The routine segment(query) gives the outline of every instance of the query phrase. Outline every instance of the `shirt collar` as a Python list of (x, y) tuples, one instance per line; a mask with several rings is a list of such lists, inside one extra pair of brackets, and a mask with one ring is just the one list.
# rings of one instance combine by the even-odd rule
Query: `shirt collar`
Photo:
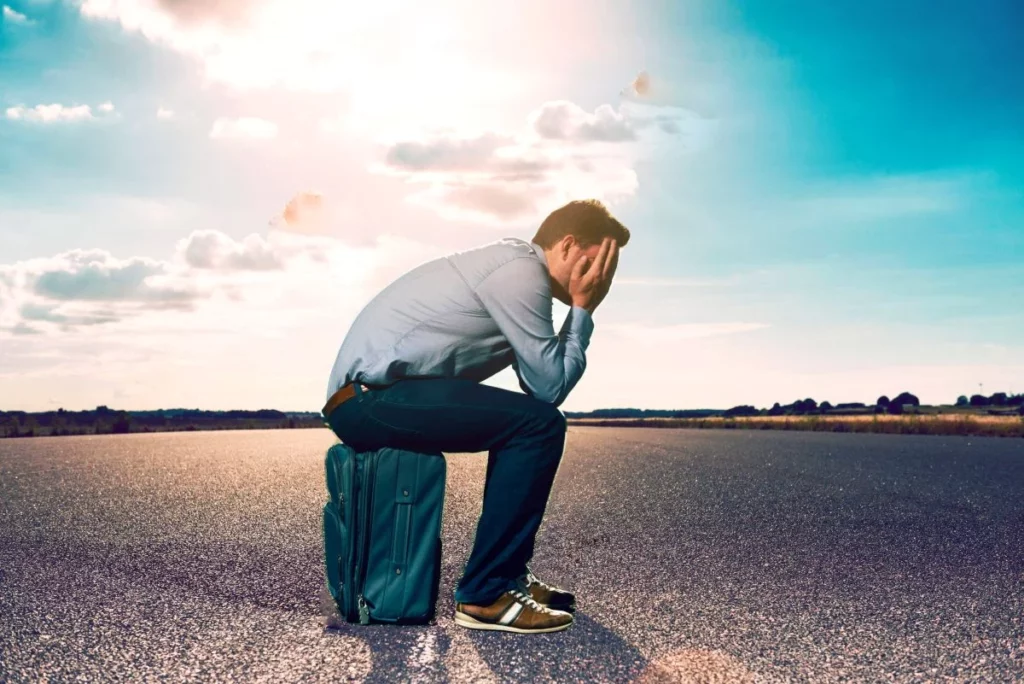
[(547, 267), (547, 261), (543, 247), (531, 241), (530, 244), (534, 251), (540, 259), (543, 264)]

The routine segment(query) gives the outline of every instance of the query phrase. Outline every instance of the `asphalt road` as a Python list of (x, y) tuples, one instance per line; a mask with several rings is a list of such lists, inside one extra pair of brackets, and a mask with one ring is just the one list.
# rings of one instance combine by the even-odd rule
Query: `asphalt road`
[(1024, 681), (1024, 440), (572, 426), (532, 566), (538, 576), (577, 592), (579, 607), (574, 627), (556, 634), (524, 635), (470, 631), (453, 625), (453, 588), (468, 555), (481, 500), (486, 454), (450, 454), (444, 522), (445, 551), (438, 624), (424, 627), (325, 625), (320, 507), (325, 498), (322, 455), (334, 438), (325, 430), (188, 433), (0, 440), (0, 681), (510, 681), (662, 682), (679, 681)]

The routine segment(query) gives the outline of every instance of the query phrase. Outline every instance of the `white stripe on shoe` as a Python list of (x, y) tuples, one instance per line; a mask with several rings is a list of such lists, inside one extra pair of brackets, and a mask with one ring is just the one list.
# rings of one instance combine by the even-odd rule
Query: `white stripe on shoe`
[(499, 624), (507, 625), (511, 625), (520, 614), (524, 608), (523, 604), (518, 601), (511, 603), (511, 604), (499, 620)]

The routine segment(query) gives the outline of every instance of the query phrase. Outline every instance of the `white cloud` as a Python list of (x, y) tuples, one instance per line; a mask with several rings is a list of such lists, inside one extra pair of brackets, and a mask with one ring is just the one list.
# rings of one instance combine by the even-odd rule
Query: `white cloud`
[(102, 249), (70, 250), (51, 257), (25, 260), (0, 267), (0, 330), (13, 334), (64, 331), (146, 319), (145, 330), (163, 325), (169, 312), (193, 313), (198, 307), (225, 300), (243, 302), (252, 297), (267, 301), (296, 280), (300, 282), (310, 273), (323, 280), (323, 273), (347, 246), (336, 241), (325, 242), (273, 234), (267, 238), (253, 233), (238, 241), (219, 231), (197, 230), (178, 242), (174, 255), (168, 260), (141, 257), (119, 258)]
[(175, 114), (174, 110), (167, 109), (163, 107), (159, 107), (156, 112), (156, 118), (162, 120), (168, 120), (174, 118)]
[(254, 271), (279, 270), (284, 267), (285, 256), (259, 234), (250, 234), (240, 241), (236, 241), (220, 231), (210, 230), (200, 230), (192, 232), (189, 236), (178, 243), (178, 251), (189, 266), (199, 269), (230, 270), (250, 270)]
[(11, 334), (15, 336), (35, 335), (43, 334), (40, 329), (30, 326), (23, 322), (19, 322), (10, 329)]
[[(0, 335), (19, 336), (113, 328), (145, 335), (199, 327), (231, 327), (209, 312), (216, 309), (226, 316), (255, 315), (256, 308), (273, 314), (272, 318), (284, 326), (291, 315), (320, 305), (323, 288), (335, 288), (348, 303), (356, 302), (396, 274), (395, 269), (410, 268), (424, 258), (424, 245), (419, 241), (382, 236), (367, 240), (368, 231), (352, 231), (353, 240), (331, 229), (322, 235), (296, 234), (301, 227), (276, 224), (265, 234), (252, 233), (238, 239), (218, 230), (194, 230), (178, 241), (168, 259), (136, 256), (122, 259), (103, 249), (70, 250), (51, 257), (30, 259), (0, 266)], [(177, 219), (177, 223), (203, 220), (186, 205), (183, 212), (155, 201), (117, 201), (140, 216), (143, 224)], [(309, 220), (308, 210), (314, 209), (316, 193), (301, 193), (291, 203), (290, 218), (300, 224)], [(333, 212), (325, 216), (333, 222), (341, 215)], [(114, 204), (108, 197), (103, 206)]]
[(567, 201), (591, 196), (612, 205), (635, 194), (639, 182), (634, 167), (638, 159), (648, 152), (643, 146), (661, 138), (675, 139), (692, 128), (681, 111), (662, 108), (613, 108), (604, 104), (591, 114), (566, 101), (546, 103), (527, 117), (528, 127), (517, 133), (490, 131), (474, 135), (457, 135), (448, 131), (390, 143), (381, 163), (370, 168), (377, 172), (393, 174), (427, 187), (409, 197), (412, 202), (427, 206), (446, 218), (498, 224), (512, 223), (536, 218)]
[(23, 105), (6, 108), (6, 117), (10, 120), (19, 120), (46, 123), (81, 121), (95, 118), (89, 105), (66, 106), (55, 103), (47, 105), (37, 105), (31, 109)]
[[(325, 316), (334, 319), (340, 308), (354, 316), (359, 307), (397, 276), (433, 256), (437, 249), (418, 240), (381, 236), (372, 247), (358, 247), (341, 240), (271, 230), (267, 235), (252, 234), (238, 240), (218, 231), (200, 230), (179, 241), (168, 260), (141, 257), (119, 258), (102, 249), (72, 250), (51, 257), (31, 259), (0, 266), (0, 339), (30, 335), (46, 337), (72, 332), (80, 340), (108, 334), (128, 345), (155, 339), (180, 339), (182, 331), (223, 335), (226, 344), (236, 338), (239, 324), (259, 331), (260, 337), (282, 335), (300, 320), (310, 319), (322, 327)], [(324, 299), (324, 291), (337, 292), (337, 300)], [(82, 352), (69, 340), (67, 349), (78, 355)]]
[(86, 250), (76, 249), (61, 254), (48, 262), (36, 262), (36, 271), (29, 270), (27, 284), (36, 295), (55, 300), (113, 301), (137, 301), (172, 306), (188, 302), (196, 295), (186, 287), (161, 282), (161, 277), (167, 274), (166, 266), (158, 261), (142, 257), (120, 260), (103, 250)]
[(29, 25), (36, 23), (25, 15), (4, 4), (2, 11), (4, 22), (8, 22), (16, 24)]
[(543, 138), (561, 140), (591, 141), (598, 142), (620, 142), (634, 140), (638, 137), (634, 126), (621, 111), (617, 111), (607, 104), (600, 105), (593, 114), (588, 113), (576, 104), (564, 100), (546, 103), (530, 116), (530, 122), (535, 131)]
[(273, 122), (264, 119), (252, 117), (244, 117), (233, 119), (222, 117), (215, 120), (208, 137), (215, 139), (249, 138), (268, 139), (276, 137), (278, 132), (278, 126)]
[[(100, 310), (83, 315), (69, 315), (65, 313), (60, 313), (60, 304), (27, 303), (23, 305), (20, 311), (22, 318), (26, 321), (44, 321), (62, 324), (66, 326), (84, 326), (95, 325), (118, 321), (120, 316), (114, 311), (106, 311)], [(24, 322), (18, 325), (26, 325)]]
[(517, 147), (515, 137), (487, 132), (480, 135), (459, 137), (449, 134), (433, 136), (422, 140), (412, 140), (395, 143), (387, 152), (385, 162), (388, 166), (403, 172), (482, 172), (518, 175), (542, 172), (550, 167), (551, 163), (541, 159), (528, 159), (529, 149)]
[(76, 105), (68, 106), (57, 103), (47, 104), (41, 104), (31, 107), (20, 105), (9, 107), (5, 110), (6, 119), (17, 121), (26, 121), (46, 124), (82, 121), (92, 121), (118, 117), (113, 104), (108, 101), (97, 106), (96, 110), (101, 116), (97, 117), (90, 105)]
[(190, 310), (195, 302), (208, 295), (169, 264), (151, 258), (139, 257), (120, 259), (101, 249), (74, 249), (49, 257), (31, 259), (0, 266), (0, 329), (17, 334), (26, 334), (26, 327), (38, 332), (56, 327), (64, 330), (124, 320), (148, 311)]
[(217, 231), (197, 231), (180, 242), (174, 259), (166, 261), (145, 257), (119, 258), (102, 249), (71, 250), (52, 257), (31, 259), (0, 266), (0, 330), (16, 334), (63, 331), (109, 324), (119, 324), (160, 312), (164, 317), (169, 312), (193, 312), (199, 304), (227, 297), (241, 298), (247, 288), (259, 286), (259, 281), (246, 277), (246, 273), (280, 272), (287, 260), (303, 254), (302, 246), (271, 244), (256, 234), (237, 242)]

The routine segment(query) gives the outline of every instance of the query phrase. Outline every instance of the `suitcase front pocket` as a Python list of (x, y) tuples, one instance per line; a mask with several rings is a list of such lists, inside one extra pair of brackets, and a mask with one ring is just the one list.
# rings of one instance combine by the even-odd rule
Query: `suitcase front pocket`
[(442, 455), (426, 454), (385, 447), (377, 452), (378, 460), (370, 478), (375, 493), (368, 502), (369, 512), (365, 582), (359, 587), (369, 607), (369, 613), (373, 621), (406, 624), (422, 624), (430, 619), (436, 604), (440, 570), (439, 541), (444, 491), (444, 461)]

